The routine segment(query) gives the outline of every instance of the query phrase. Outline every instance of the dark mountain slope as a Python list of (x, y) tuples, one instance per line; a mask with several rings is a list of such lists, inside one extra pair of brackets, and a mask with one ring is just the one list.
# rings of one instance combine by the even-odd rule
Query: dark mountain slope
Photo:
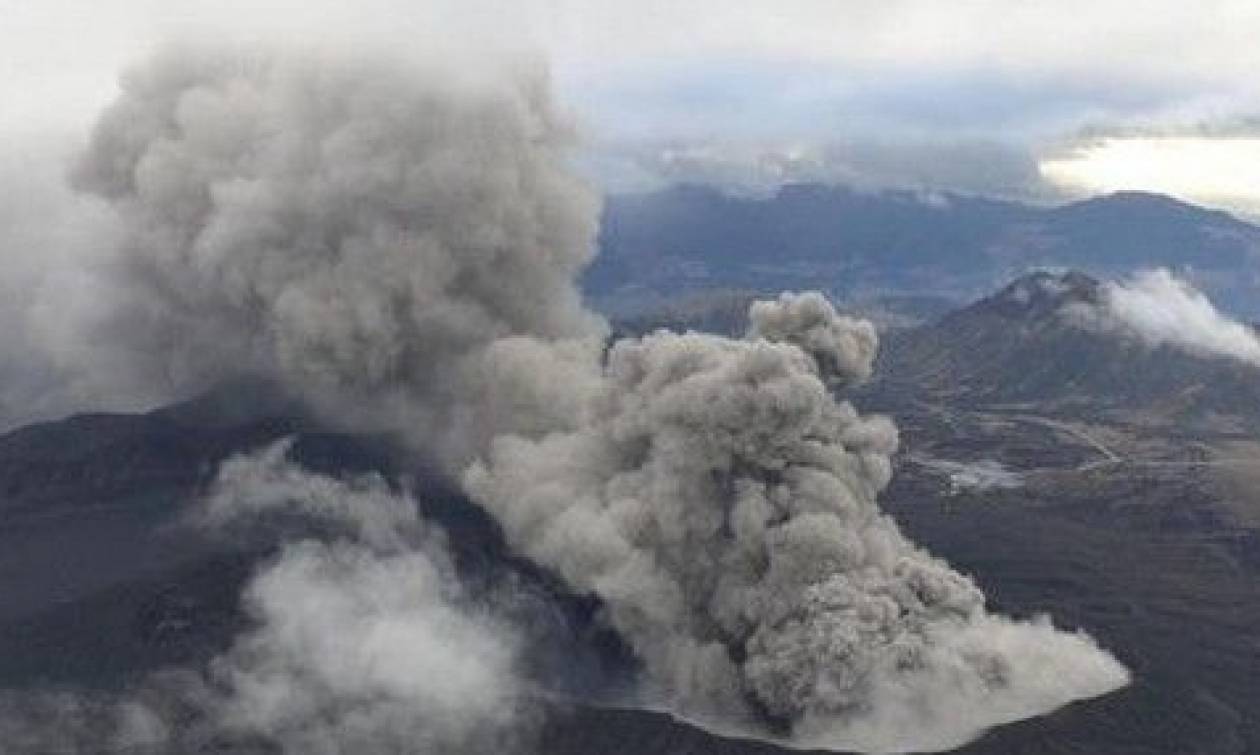
[(225, 648), (244, 622), (238, 602), (242, 587), (259, 562), (271, 555), (286, 531), (269, 527), (223, 539), (187, 526), (186, 515), (225, 457), (255, 450), (284, 437), (295, 436), (290, 456), (307, 469), (335, 476), (377, 471), (416, 490), (422, 515), (448, 532), (452, 558), (471, 591), (496, 589), (510, 579), (526, 607), (532, 594), (548, 611), (522, 619), (560, 623), (537, 628), (540, 640), (534, 661), (545, 675), (563, 672), (563, 683), (588, 684), (594, 664), (629, 664), (623, 647), (609, 634), (593, 626), (594, 602), (565, 595), (554, 579), (510, 554), (496, 525), (446, 481), (384, 438), (330, 432), (292, 403), (249, 385), (227, 387), (190, 402), (139, 415), (106, 414), (82, 415), (23, 428), (0, 437), (0, 681), (0, 688), (40, 683), (114, 686), (171, 663), (200, 663)]
[(1255, 226), (1238, 220), (1226, 212), (1206, 209), (1157, 194), (1129, 191), (1081, 201), (1049, 210), (1039, 219), (1038, 226), (1053, 243), (1041, 260), (1034, 258), (1033, 263), (1050, 262), (1085, 269), (1128, 269), (1143, 266), (1191, 267), (1208, 270), (1238, 269), (1250, 263), (1260, 237)]
[(1145, 424), (1190, 424), (1203, 428), (1223, 430), (1260, 422), (1260, 373), (1253, 366), (1223, 357), (1201, 357), (1169, 346), (1154, 348), (1122, 334), (1085, 329), (1069, 314), (1073, 306), (1096, 306), (1102, 295), (1099, 282), (1081, 273), (1037, 273), (1019, 279), (997, 293), (925, 326), (889, 334), (881, 350), (875, 391), (884, 395), (966, 406), (1036, 405), (1039, 409), (1074, 415), (1089, 414)]

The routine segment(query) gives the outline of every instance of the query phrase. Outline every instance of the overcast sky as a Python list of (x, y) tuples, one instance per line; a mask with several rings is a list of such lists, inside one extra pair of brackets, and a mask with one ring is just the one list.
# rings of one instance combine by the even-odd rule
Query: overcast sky
[(1167, 191), (1198, 201), (1254, 211), (1260, 207), (1260, 142), (1250, 138), (1260, 111), (1260, 1), (1240, 0), (1121, 2), (1114, 0), (781, 0), (735, 3), (713, 0), (308, 0), (195, 2), (191, 0), (0, 0), (0, 129), (10, 149), (31, 140), (74, 139), (112, 93), (119, 69), (153, 48), (179, 38), (278, 39), (290, 44), (366, 46), (374, 49), (532, 52), (549, 60), (561, 93), (585, 123), (590, 168), (611, 188), (633, 188), (673, 179), (706, 180), (756, 188), (798, 178), (1025, 196), (1133, 188)]

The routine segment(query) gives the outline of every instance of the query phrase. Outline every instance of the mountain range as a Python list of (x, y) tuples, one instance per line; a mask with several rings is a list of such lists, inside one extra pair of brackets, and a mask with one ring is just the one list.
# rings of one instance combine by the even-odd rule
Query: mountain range
[(1158, 194), (1123, 192), (1058, 206), (1038, 206), (981, 197), (900, 191), (864, 192), (845, 187), (803, 184), (786, 186), (770, 197), (734, 197), (709, 187), (681, 185), (653, 193), (613, 196), (605, 204), (598, 257), (585, 276), (584, 287), (595, 304), (614, 314), (635, 314), (655, 308), (661, 300), (698, 290), (719, 288), (771, 292), (787, 289), (821, 288), (838, 301), (875, 295), (932, 295), (963, 303), (1034, 269), (1074, 269), (1097, 276), (1116, 277), (1140, 268), (1162, 266), (1182, 272), (1226, 309), (1245, 316), (1260, 316), (1260, 228), (1221, 211), (1205, 209)]

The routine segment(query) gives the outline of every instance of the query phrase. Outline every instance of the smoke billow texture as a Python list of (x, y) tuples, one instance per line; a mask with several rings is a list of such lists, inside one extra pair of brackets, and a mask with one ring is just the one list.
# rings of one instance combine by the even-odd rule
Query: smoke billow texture
[[(436, 70), (300, 57), (193, 54), (163, 56), (127, 76), (119, 99), (102, 118), (76, 176), (80, 186), (108, 200), (123, 221), (118, 302), (105, 327), (144, 357), (137, 372), (183, 391), (240, 372), (272, 377), (348, 425), (396, 431), (446, 460), (518, 551), (604, 603), (606, 616), (645, 663), (647, 696), (685, 715), (799, 743), (874, 749), (949, 747), (996, 723), (1034, 715), (1124, 685), (1128, 672), (1086, 636), (992, 616), (974, 583), (908, 542), (876, 505), (898, 441), (889, 420), (863, 416), (832, 394), (869, 376), (877, 342), (870, 324), (841, 317), (816, 293), (754, 304), (746, 338), (659, 333), (603, 347), (604, 324), (583, 308), (573, 280), (590, 256), (597, 222), (596, 197), (565, 165), (571, 130), (550, 102), (545, 79), (528, 68), (507, 73)], [(451, 742), (483, 729), (499, 703), (465, 712), (466, 695), (432, 694), (421, 677), (451, 671), (472, 691), (511, 676), (505, 636), (488, 631), (445, 598), (451, 578), (373, 492), (297, 475), (272, 457), (257, 468), (229, 464), (220, 485), (250, 477), (246, 499), (267, 508), (301, 488), (306, 511), (337, 518), (355, 531), (350, 545), (293, 545), (257, 579), (247, 597), (264, 624), (224, 662), (234, 686), (228, 718), (306, 752), (327, 738), (411, 736), (410, 715), (453, 724)], [(452, 638), (449, 653), (426, 654), (433, 638)], [(335, 722), (335, 731), (307, 727), (309, 722)], [(363, 700), (385, 701), (361, 715)]]
[(338, 417), (367, 411), (366, 422), (408, 429), (440, 425), (450, 447), (470, 442), (480, 430), (466, 412), (479, 353), (495, 339), (517, 334), (551, 338), (598, 334), (598, 319), (584, 312), (572, 281), (591, 256), (597, 218), (597, 196), (565, 167), (572, 131), (550, 102), (545, 78), (536, 66), (495, 73), (401, 67), (385, 63), (251, 54), (170, 53), (126, 74), (120, 96), (99, 121), (74, 177), (78, 186), (109, 201), (127, 228), (116, 261), (122, 286), (107, 332), (147, 359), (137, 364), (137, 377), (163, 381), (175, 394), (203, 387), (230, 372), (250, 371), (277, 377)]
[(136, 755), (218, 752), (348, 755), (364, 753), (453, 753), (483, 755), (528, 751), (538, 714), (518, 680), (519, 632), (491, 607), (467, 594), (456, 577), (443, 533), (420, 520), (416, 501), (373, 474), (343, 481), (308, 472), (287, 459), (290, 443), (282, 441), (257, 452), (226, 460), (199, 509), (198, 523), (214, 530), (263, 526), (278, 517), (315, 525), (312, 534), (286, 538), (279, 553), (254, 574), (242, 595), (250, 627), (204, 668), (179, 668), (149, 675), (123, 696), (66, 691), (0, 694), (0, 740), (5, 754), (132, 752)]
[(1084, 635), (1055, 631), (1044, 618), (1022, 624), (985, 613), (983, 596), (971, 581), (908, 542), (875, 502), (889, 478), (897, 432), (885, 418), (860, 416), (849, 403), (835, 401), (828, 386), (849, 384), (869, 374), (876, 341), (869, 324), (839, 317), (821, 295), (806, 294), (753, 305), (750, 332), (743, 340), (662, 333), (613, 344), (588, 413), (574, 429), (538, 437), (501, 436), (466, 476), (467, 487), (501, 522), (511, 541), (530, 557), (557, 570), (569, 583), (606, 600), (609, 618), (643, 657), (655, 692), (683, 713), (739, 726), (769, 719), (801, 744), (870, 749), (939, 748), (963, 742), (990, 725), (1046, 712), (1070, 700), (1102, 694), (1126, 683), (1128, 672)]
[(516, 637), (511, 629), (463, 596), (440, 534), (421, 523), (414, 499), (394, 492), (377, 476), (341, 481), (309, 473), (285, 459), (289, 447), (282, 442), (251, 456), (225, 461), (206, 504), (206, 522), (221, 526), (239, 520), (250, 521), (278, 511), (341, 526), (341, 536), (324, 540), (309, 538), (292, 543), (249, 584), (244, 599), (258, 626), (213, 665), (213, 673), (226, 690), (213, 713), (218, 726), (226, 731), (261, 737), (294, 753), (502, 752), (521, 742), (529, 723), (528, 709), (515, 682)]

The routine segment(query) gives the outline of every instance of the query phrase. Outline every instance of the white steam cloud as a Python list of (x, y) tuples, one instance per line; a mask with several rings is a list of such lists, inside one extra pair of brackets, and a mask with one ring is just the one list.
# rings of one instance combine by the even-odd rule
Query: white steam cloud
[(1123, 333), (1138, 339), (1152, 347), (1169, 346), (1200, 356), (1231, 358), (1260, 367), (1260, 339), (1254, 329), (1220, 312), (1205, 295), (1190, 284), (1162, 268), (1140, 273), (1128, 281), (1104, 284), (1102, 302), (1097, 306), (1074, 307), (1068, 314), (1086, 327)]
[(514, 627), (463, 592), (447, 551), (443, 533), (420, 521), (416, 500), (395, 491), (376, 474), (342, 481), (310, 473), (287, 459), (291, 442), (282, 441), (262, 450), (225, 461), (200, 509), (199, 523), (215, 528), (250, 527), (278, 516), (316, 524), (320, 534), (290, 540), (249, 582), (242, 597), (251, 627), (205, 668), (155, 673), (124, 697), (40, 692), (0, 697), (0, 735), (5, 753), (96, 752), (159, 753), (230, 751), (349, 755), (353, 753), (498, 753), (528, 750), (538, 713), (518, 682), (519, 637)]
[(420, 522), (416, 501), (393, 492), (379, 476), (340, 481), (307, 472), (284, 459), (289, 447), (283, 441), (257, 454), (225, 461), (207, 503), (208, 520), (219, 524), (280, 511), (343, 526), (345, 535), (330, 542), (308, 539), (290, 545), (252, 580), (245, 593), (246, 606), (258, 625), (212, 668), (228, 691), (215, 713), (227, 731), (256, 735), (281, 745), (285, 752), (318, 753), (435, 752), (502, 752), (520, 736), (526, 710), (512, 670), (517, 649), (514, 633), (463, 597), (440, 534)]
[[(991, 615), (973, 582), (912, 544), (877, 507), (898, 439), (888, 419), (865, 417), (833, 394), (868, 377), (878, 342), (870, 324), (842, 317), (817, 293), (755, 303), (744, 339), (661, 333), (604, 346), (605, 324), (583, 308), (573, 280), (591, 254), (597, 221), (596, 197), (566, 166), (571, 133), (536, 66), (421, 69), (317, 57), (196, 53), (163, 55), (127, 75), (118, 101), (106, 112), (76, 173), (78, 185), (108, 201), (124, 226), (113, 267), (121, 276), (104, 332), (136, 358), (136, 376), (182, 392), (243, 372), (275, 379), (347, 425), (393, 431), (443, 459), (521, 553), (603, 603), (607, 620), (643, 660), (648, 697), (686, 715), (797, 744), (882, 750), (949, 748), (995, 725), (1110, 691), (1128, 682), (1126, 669), (1085, 635)], [(412, 509), (378, 485), (312, 478), (285, 465), (275, 448), (260, 458), (227, 464), (209, 507), (211, 519), (242, 510), (298, 507), (349, 529), (342, 540), (291, 546), (255, 580), (247, 597), (260, 626), (218, 665), (231, 690), (225, 719), (305, 753), (327, 740), (360, 752), (418, 735), (435, 750), (499, 731), (511, 692), (489, 690), (491, 680), (511, 680), (511, 637), (470, 615)]]

